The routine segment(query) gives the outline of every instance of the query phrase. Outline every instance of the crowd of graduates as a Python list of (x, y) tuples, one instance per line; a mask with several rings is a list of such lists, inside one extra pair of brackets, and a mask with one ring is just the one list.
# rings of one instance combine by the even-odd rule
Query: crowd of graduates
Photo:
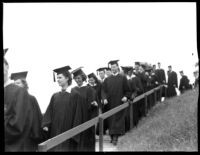
[[(97, 76), (93, 73), (86, 75), (81, 67), (78, 68), (71, 71), (71, 67), (69, 65), (53, 70), (53, 72), (57, 74), (57, 81), (61, 89), (61, 91), (54, 93), (51, 98), (45, 113), (42, 115), (36, 98), (28, 92), (28, 85), (26, 81), (27, 71), (15, 73), (11, 74), (11, 80), (15, 80), (13, 84), (8, 77), (9, 64), (4, 57), (4, 117), (5, 139), (5, 151), (37, 151), (38, 144), (56, 136), (85, 122), (93, 118), (126, 102), (132, 101), (138, 96), (160, 85), (166, 85), (163, 88), (162, 94), (158, 91), (156, 100), (155, 102), (153, 94), (148, 96), (148, 110), (155, 105), (157, 101), (161, 101), (161, 97), (172, 97), (177, 95), (176, 89), (178, 86), (177, 73), (172, 70), (172, 66), (168, 66), (167, 77), (168, 75), (168, 80), (166, 81), (165, 71), (161, 69), (161, 65), (159, 62), (157, 70), (155, 65), (151, 66), (146, 63), (135, 62), (134, 66), (119, 66), (118, 60), (111, 61), (108, 63), (108, 67), (104, 67), (97, 69)], [(98, 124), (97, 124), (51, 149), (48, 151), (95, 151), (95, 136), (99, 135)], [(130, 130), (130, 120), (129, 109), (118, 112), (104, 121), (104, 134), (110, 134), (112, 145), (117, 145), (118, 137)], [(133, 104), (133, 123), (134, 127), (137, 127), (138, 121), (145, 116), (145, 100), (142, 99)], [(180, 81), (179, 89), (181, 93), (193, 87), (182, 71), (180, 73), (182, 77)], [(72, 80), (75, 80), (77, 86), (71, 88)], [(195, 82), (195, 87), (198, 87), (198, 76)], [(7, 53), (5, 49), (3, 53)]]

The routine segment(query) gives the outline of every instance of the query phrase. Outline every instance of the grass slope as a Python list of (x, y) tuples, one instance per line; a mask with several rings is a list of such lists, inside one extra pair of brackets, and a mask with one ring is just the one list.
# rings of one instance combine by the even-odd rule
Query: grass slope
[(192, 90), (186, 92), (180, 96), (168, 99), (162, 103), (159, 103), (149, 111), (148, 115), (140, 121), (137, 127), (133, 129), (124, 136), (119, 138), (119, 142), (117, 148), (120, 151), (197, 151), (197, 106), (199, 94), (199, 90)]

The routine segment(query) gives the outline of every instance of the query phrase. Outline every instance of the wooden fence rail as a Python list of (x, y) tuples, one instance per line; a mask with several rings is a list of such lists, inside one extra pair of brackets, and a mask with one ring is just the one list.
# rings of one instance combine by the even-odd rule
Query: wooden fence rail
[[(133, 104), (142, 99), (145, 98), (145, 113), (147, 113), (147, 98), (150, 94), (154, 93), (154, 102), (158, 101), (157, 100), (157, 91), (160, 90), (160, 95), (162, 95), (162, 89), (164, 86), (165, 85), (161, 85), (157, 87), (137, 97), (132, 101), (131, 102), (127, 102), (108, 111), (104, 113), (103, 113), (96, 117), (88, 121), (69, 130), (50, 139), (38, 145), (38, 150), (39, 152), (43, 152), (47, 151), (52, 148), (73, 137), (80, 133), (97, 124), (98, 122), (99, 124), (99, 151), (103, 151), (103, 133), (104, 119), (105, 119), (128, 107), (130, 108), (130, 128), (134, 127), (133, 126), (133, 117), (132, 104)], [(165, 92), (165, 97), (166, 95), (166, 90)]]

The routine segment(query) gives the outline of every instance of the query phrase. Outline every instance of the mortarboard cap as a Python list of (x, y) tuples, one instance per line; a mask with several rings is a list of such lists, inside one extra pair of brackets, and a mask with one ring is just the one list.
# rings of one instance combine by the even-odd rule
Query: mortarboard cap
[(168, 67), (172, 68), (172, 66), (170, 64)]
[(122, 70), (126, 73), (128, 73), (128, 71), (133, 71), (133, 67), (131, 66), (121, 66)]
[(183, 73), (182, 69), (180, 72), (181, 73)]
[(5, 49), (4, 50), (4, 57), (6, 53), (7, 53), (8, 49), (9, 48), (7, 48)]
[(135, 65), (140, 65), (140, 62), (136, 61), (138, 62), (135, 62)]
[(93, 73), (92, 73), (88, 75), (88, 78), (92, 78), (92, 77), (96, 79), (97, 79), (96, 75)]
[(55, 83), (55, 76), (54, 72), (55, 72), (58, 74), (63, 74), (61, 73), (70, 72), (68, 70), (72, 69), (71, 68), (70, 66), (63, 66), (65, 67), (61, 67), (53, 70), (54, 71), (53, 73), (54, 81)]
[(104, 71), (108, 68), (106, 67), (102, 67), (96, 70), (97, 71), (97, 76), (98, 74), (98, 72), (103, 71)]
[(11, 76), (11, 80), (14, 80), (15, 81), (19, 79), (26, 79), (27, 75), (28, 72), (26, 71), (22, 72), (12, 73)]
[(84, 75), (86, 74), (82, 71), (82, 68), (84, 67), (80, 67), (76, 69), (71, 72), (73, 75), (75, 77), (79, 75), (85, 74)]
[(110, 64), (111, 65), (117, 64), (118, 66), (118, 61), (120, 60), (111, 60), (113, 61), (109, 61), (108, 64), (108, 69)]
[(107, 67), (106, 68), (107, 72), (108, 70), (111, 71), (111, 68)]

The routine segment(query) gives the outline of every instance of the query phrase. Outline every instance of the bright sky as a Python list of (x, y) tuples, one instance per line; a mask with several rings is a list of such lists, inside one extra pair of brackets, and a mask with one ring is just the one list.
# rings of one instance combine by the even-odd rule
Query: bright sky
[(96, 73), (97, 68), (106, 66), (109, 60), (119, 59), (119, 65), (134, 65), (134, 61), (144, 61), (153, 64), (161, 61), (161, 67), (167, 71), (167, 66), (172, 64), (172, 69), (177, 72), (179, 79), (180, 77), (179, 71), (183, 70), (193, 84), (194, 79), (193, 74), (195, 61), (196, 63), (198, 59), (197, 51), (196, 26), (196, 3), (192, 2), (182, 3), (170, 3), (165, 3), (4, 3), (3, 22), (3, 42), (4, 48), (9, 48), (6, 57), (10, 65), (10, 74), (14, 72), (29, 71), (27, 79), (29, 86), (29, 92), (36, 97), (43, 113), (45, 111), (53, 93), (60, 90), (57, 83), (53, 83), (53, 74), (52, 70), (63, 66), (70, 65), (72, 69), (76, 69), (77, 67), (84, 66), (83, 70), (88, 74), (92, 72)]

